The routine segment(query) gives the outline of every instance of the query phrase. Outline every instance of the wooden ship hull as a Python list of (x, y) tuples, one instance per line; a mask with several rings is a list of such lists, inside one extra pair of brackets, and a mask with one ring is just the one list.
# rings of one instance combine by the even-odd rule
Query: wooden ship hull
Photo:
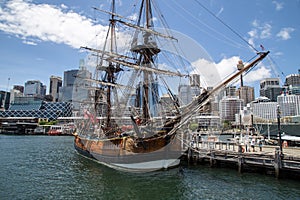
[(86, 157), (94, 159), (100, 163), (107, 166), (121, 171), (140, 172), (146, 172), (170, 168), (178, 166), (180, 162), (179, 158), (182, 152), (181, 143), (174, 135), (169, 137), (163, 136), (154, 137), (143, 139), (138, 139), (131, 137), (119, 137), (101, 140), (95, 139), (96, 140), (80, 138), (75, 136), (74, 146), (78, 153)]

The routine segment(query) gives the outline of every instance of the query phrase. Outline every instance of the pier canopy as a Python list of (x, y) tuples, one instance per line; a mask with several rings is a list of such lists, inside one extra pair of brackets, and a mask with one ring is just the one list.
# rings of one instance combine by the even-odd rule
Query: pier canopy
[(68, 102), (52, 102), (38, 101), (40, 102), (15, 103), (10, 106), (8, 110), (4, 111), (0, 111), (0, 117), (28, 117), (41, 118), (45, 118), (49, 120), (55, 120), (59, 117), (68, 117), (72, 116), (72, 103)]

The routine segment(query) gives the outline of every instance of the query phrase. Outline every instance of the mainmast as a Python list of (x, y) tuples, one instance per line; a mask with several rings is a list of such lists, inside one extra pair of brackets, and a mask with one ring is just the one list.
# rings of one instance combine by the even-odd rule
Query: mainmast
[[(160, 52), (160, 49), (158, 48), (153, 36), (149, 30), (152, 30), (154, 25), (153, 22), (152, 12), (151, 5), (151, 0), (143, 0), (141, 4), (139, 16), (137, 25), (140, 26), (141, 21), (144, 11), (145, 21), (145, 27), (146, 31), (142, 32), (142, 38), (139, 42), (139, 36), (140, 30), (137, 29), (134, 35), (133, 42), (132, 41), (131, 51), (138, 54), (138, 60), (139, 64), (147, 68), (151, 68), (153, 62), (153, 57)], [(143, 71), (143, 75), (144, 75), (142, 88), (143, 92), (142, 93), (142, 121), (145, 122), (150, 118), (149, 104), (149, 100), (150, 82), (153, 73), (149, 71)]]

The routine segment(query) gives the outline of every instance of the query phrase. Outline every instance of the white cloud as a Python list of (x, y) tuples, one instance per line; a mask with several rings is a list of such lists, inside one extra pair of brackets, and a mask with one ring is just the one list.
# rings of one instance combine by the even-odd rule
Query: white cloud
[(278, 11), (282, 9), (283, 9), (283, 7), (284, 3), (282, 1), (281, 3), (276, 1), (272, 1), (273, 4), (275, 4), (275, 9)]
[(252, 30), (247, 33), (249, 34), (251, 38), (257, 38), (258, 37), (257, 34), (257, 30), (255, 29)]
[(61, 8), (63, 9), (67, 9), (68, 8), (65, 4), (61, 4)]
[(25, 44), (32, 45), (34, 46), (38, 44), (37, 43), (32, 41), (23, 40), (24, 45)]
[(253, 46), (255, 46), (255, 43), (256, 39), (268, 39), (272, 37), (272, 25), (269, 23), (261, 23), (257, 20), (254, 20), (252, 23), (253, 28), (252, 29), (252, 30), (248, 32), (249, 37), (247, 42)]
[(248, 73), (244, 78), (244, 81), (249, 84), (253, 82), (259, 81), (266, 78), (271, 77), (271, 70), (267, 68), (264, 66), (258, 66), (260, 67), (256, 68)]
[(80, 46), (93, 44), (92, 38), (95, 38), (95, 33), (98, 33), (99, 38), (104, 38), (108, 27), (93, 24), (92, 20), (87, 18), (72, 11), (73, 10), (62, 11), (68, 8), (63, 4), (58, 7), (53, 5), (43, 4), (35, 4), (22, 0), (10, 0), (5, 5), (0, 8), (0, 29), (8, 34), (12, 34), (24, 40), (26, 44), (31, 44), (42, 41), (47, 41), (66, 44), (74, 48), (79, 48)]
[(269, 24), (267, 23), (262, 26), (264, 27), (261, 27), (261, 32), (260, 37), (261, 39), (270, 38), (271, 34), (271, 32), (272, 26)]
[[(237, 72), (237, 64), (240, 59), (238, 56), (234, 56), (229, 58), (224, 58), (219, 62), (217, 63), (205, 60), (206, 59), (200, 59), (193, 63), (192, 64), (194, 67), (195, 65), (197, 69), (195, 72), (199, 74), (203, 77), (205, 78), (205, 83), (209, 86), (215, 86), (222, 81), (223, 81), (227, 78), (233, 74)], [(271, 77), (271, 70), (267, 68), (264, 65), (260, 64), (259, 65), (247, 74), (244, 77), (244, 82), (250, 85), (255, 82), (261, 80), (265, 78)]]
[(191, 64), (196, 68), (194, 72), (192, 73), (196, 73), (201, 75), (205, 80), (204, 80), (206, 85), (209, 86), (214, 86), (219, 83), (227, 77), (237, 70), (236, 64), (238, 63), (239, 57), (235, 56), (234, 56), (230, 58), (226, 58), (222, 59), (219, 63), (217, 63), (210, 61), (201, 58)]
[(283, 40), (287, 40), (291, 38), (290, 33), (291, 33), (296, 29), (290, 27), (286, 28), (282, 28), (279, 33), (278, 32), (276, 36), (282, 39)]

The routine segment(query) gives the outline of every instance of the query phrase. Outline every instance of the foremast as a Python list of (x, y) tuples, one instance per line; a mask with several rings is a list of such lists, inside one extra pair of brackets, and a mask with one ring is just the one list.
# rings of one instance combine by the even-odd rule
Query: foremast
[[(104, 67), (102, 67), (103, 63), (104, 51), (102, 51), (102, 55), (100, 63), (100, 68), (105, 71), (105, 74), (103, 78), (102, 77), (103, 81), (108, 83), (106, 93), (106, 101), (107, 107), (106, 120), (105, 124), (103, 128), (105, 132), (110, 130), (111, 129), (115, 126), (112, 122), (111, 118), (112, 112), (112, 90), (113, 90), (116, 79), (116, 74), (121, 71), (122, 71), (119, 64), (116, 64), (111, 61), (108, 61), (108, 66)], [(115, 13), (116, 8), (115, 7), (115, 0), (112, 0), (112, 4), (110, 20), (109, 27), (106, 38), (107, 42), (109, 37), (110, 38), (109, 43), (109, 54), (114, 54), (117, 52), (116, 37), (115, 28), (116, 24)], [(96, 105), (99, 98), (99, 97), (96, 96), (95, 100)], [(105, 42), (103, 50), (104, 49), (105, 49), (106, 44)], [(97, 108), (95, 108), (96, 110), (97, 112)]]

